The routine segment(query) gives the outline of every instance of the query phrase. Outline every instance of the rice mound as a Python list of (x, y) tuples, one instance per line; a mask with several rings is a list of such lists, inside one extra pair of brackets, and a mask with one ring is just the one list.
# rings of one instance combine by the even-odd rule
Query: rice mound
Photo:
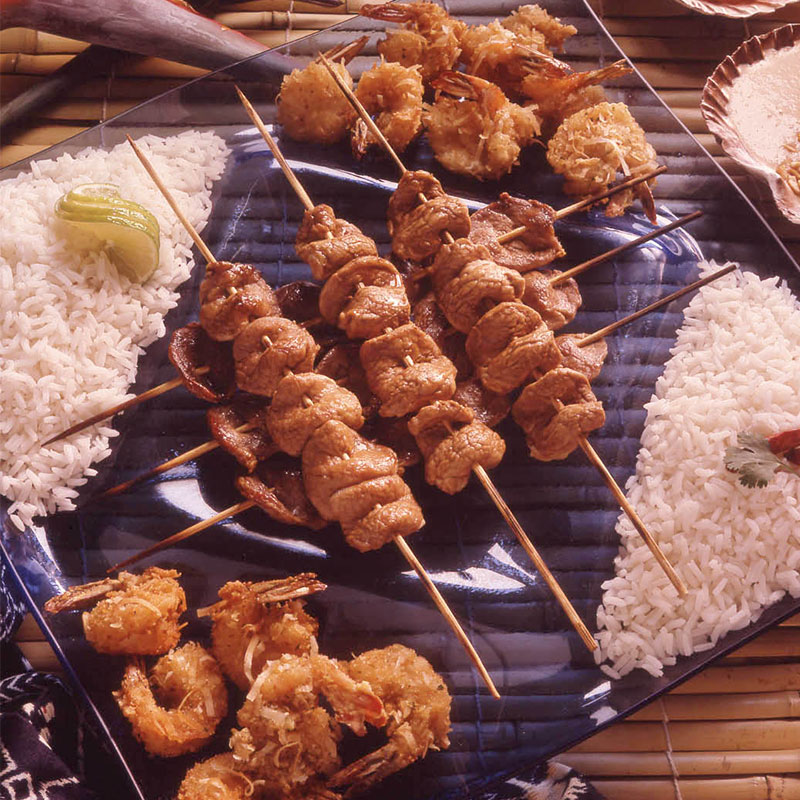
[[(765, 488), (747, 489), (723, 466), (726, 447), (736, 443), (737, 432), (751, 430), (765, 435), (800, 427), (800, 304), (777, 278), (761, 280), (755, 275), (737, 270), (700, 290), (688, 307), (670, 359), (650, 401), (635, 473), (625, 486), (628, 497), (687, 586), (689, 595), (681, 599), (625, 516), (619, 518), (620, 552), (615, 561), (616, 576), (603, 584), (604, 596), (597, 613), (599, 649), (595, 660), (614, 679), (640, 667), (657, 676), (679, 656), (712, 648), (727, 632), (745, 627), (758, 619), (764, 608), (785, 596), (800, 597), (800, 479), (781, 473)], [(705, 271), (719, 268), (713, 264), (702, 265)]]
[[(0, 182), (0, 443), (0, 493), (14, 501), (9, 510), (11, 522), (20, 530), (32, 523), (32, 516), (72, 508), (78, 487), (97, 471), (90, 465), (110, 455), (109, 438), (117, 434), (106, 422), (42, 449), (41, 443), (74, 423), (128, 398), (143, 348), (165, 334), (164, 316), (178, 301), (177, 287), (188, 278), (193, 264), (190, 239), (126, 142), (108, 151), (89, 148), (75, 154), (31, 163), (31, 172)], [(119, 274), (104, 253), (72, 248), (53, 213), (57, 199), (77, 185), (104, 181), (118, 185), (123, 196), (145, 206), (157, 217), (161, 231), (160, 264), (145, 284), (136, 284)], [(212, 183), (222, 175), (228, 151), (223, 140), (211, 132), (188, 131), (165, 139), (150, 135), (137, 140), (195, 228), (201, 231), (210, 216)]]

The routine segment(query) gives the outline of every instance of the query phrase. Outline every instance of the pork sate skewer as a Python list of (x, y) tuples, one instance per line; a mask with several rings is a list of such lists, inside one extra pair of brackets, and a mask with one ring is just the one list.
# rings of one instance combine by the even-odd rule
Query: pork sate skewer
[[(409, 489), (403, 484), (405, 492), (400, 499), (408, 498), (418, 512), (418, 523), (413, 514), (411, 516), (414, 522), (413, 528), (404, 530), (405, 521), (400, 508), (395, 509), (396, 501), (388, 502), (384, 509), (389, 509), (389, 517), (380, 524), (393, 527), (391, 538), (409, 564), (415, 571), (439, 610), (442, 614), (459, 640), (484, 681), (492, 696), (499, 700), (500, 695), (489, 673), (467, 635), (442, 595), (431, 579), (426, 570), (404, 538), (404, 534), (408, 534), (424, 526), (424, 518)], [(359, 447), (362, 451), (371, 444), (365, 440), (354, 430), (348, 429), (345, 422), (330, 418), (312, 432), (302, 447), (304, 474), (305, 479), (307, 466), (306, 457), (310, 447), (316, 446), (323, 455), (330, 439), (336, 433), (326, 436), (324, 432), (320, 440), (318, 436), (319, 432), (338, 431), (338, 427), (348, 430), (355, 443), (355, 463), (358, 470), (360, 458)], [(182, 531), (148, 549), (144, 553), (127, 560), (126, 564), (143, 557), (143, 555), (166, 546), (168, 542), (180, 541), (193, 534)], [(150, 175), (155, 179), (156, 173), (149, 161), (129, 135), (128, 140), (140, 161)], [(325, 502), (326, 507), (331, 506), (338, 487), (344, 493), (348, 487), (352, 488), (356, 485), (350, 479), (350, 483), (332, 487), (334, 492)], [(382, 451), (387, 457), (391, 454), (393, 471), (386, 477), (394, 477), (397, 473), (397, 456), (389, 448), (383, 447)], [(161, 182), (157, 181), (158, 186), (172, 207), (176, 208), (177, 204), (171, 194)], [(325, 463), (316, 465), (332, 473), (336, 471), (336, 461), (329, 458)], [(362, 524), (374, 515), (375, 510), (381, 511), (381, 503), (378, 503), (375, 507), (360, 518), (358, 524)], [(330, 519), (341, 519), (336, 513), (326, 513), (326, 509), (318, 507), (320, 514)], [(348, 449), (341, 452), (341, 461), (349, 463), (352, 457)], [(242, 510), (242, 502), (228, 510), (227, 517)], [(315, 405), (307, 394), (302, 394), (303, 406)], [(359, 506), (359, 498), (354, 498), (350, 501), (343, 501), (348, 506)], [(287, 367), (283, 380), (295, 377)], [(205, 251), (211, 258), (209, 264), (216, 263), (210, 251), (205, 247)], [(358, 549), (359, 545), (347, 539), (349, 543)], [(353, 394), (353, 398), (360, 409), (360, 404)], [(188, 226), (188, 219), (184, 223), (185, 216), (181, 222)], [(224, 512), (215, 515), (218, 520)], [(196, 533), (199, 525), (192, 526)], [(342, 521), (343, 532), (348, 535)], [(319, 501), (314, 502), (314, 496), (312, 500), (316, 506)], [(236, 345), (233, 352), (236, 356)], [(326, 487), (322, 486), (323, 494)], [(249, 325), (245, 332), (249, 331)], [(239, 337), (237, 343), (241, 342)], [(119, 567), (114, 567), (111, 571)]]
[[(594, 332), (586, 334), (579, 333), (567, 335), (577, 348), (584, 348), (601, 341), (615, 331), (712, 282), (728, 274), (735, 269), (735, 265), (728, 265), (634, 312)], [(218, 440), (212, 439), (150, 470), (111, 488), (96, 497), (99, 499), (114, 496), (128, 490), (131, 486), (196, 458), (220, 446)], [(585, 373), (591, 382), (596, 377), (605, 359), (605, 351), (600, 358), (590, 358), (591, 365), (588, 369), (581, 363), (570, 361), (561, 341), (566, 337), (556, 337), (556, 342), (562, 350), (562, 356), (568, 367)], [(249, 428), (249, 424), (233, 429), (238, 432)]]
[[(597, 453), (579, 428), (575, 431), (578, 444), (599, 472), (639, 534), (643, 537), (651, 551), (673, 585), (681, 596), (687, 593), (686, 587), (663, 552), (623, 493)], [(363, 108), (353, 93), (333, 70), (325, 56), (320, 56), (322, 61), (372, 132), (390, 154), (404, 177), (410, 173), (395, 152), (391, 154), (391, 148), (371, 118)], [(547, 384), (556, 382), (560, 391), (562, 383), (572, 383), (572, 375), (554, 374)], [(456, 241), (446, 226), (441, 224), (443, 240), (450, 245), (456, 245)], [(552, 403), (557, 413), (562, 412), (565, 408), (556, 393), (552, 398)], [(584, 400), (585, 391), (583, 387), (576, 384), (574, 388), (569, 387), (568, 394), (577, 393)], [(429, 199), (420, 191), (418, 195), (420, 201), (426, 203)], [(548, 392), (542, 398), (536, 397), (537, 401), (550, 401)], [(539, 394), (543, 393), (544, 386), (538, 384)], [(585, 376), (573, 372), (584, 381)], [(515, 414), (515, 419), (519, 422), (520, 414)], [(530, 388), (535, 385), (531, 383), (528, 389), (530, 396)], [(574, 371), (565, 369), (565, 373)]]
[[(507, 523), (551, 589), (586, 646), (592, 652), (596, 647), (596, 642), (553, 575), (486, 472), (482, 464), (473, 461), (472, 469)], [(458, 418), (460, 405), (453, 402), (448, 407), (446, 403), (436, 402), (423, 406), (409, 424), (409, 429), (415, 436), (424, 455), (432, 455), (434, 451), (431, 445), (425, 444), (430, 440), (433, 427), (430, 423), (431, 417), (442, 425), (451, 438), (455, 432), (449, 417), (454, 421)], [(239, 96), (249, 116), (261, 133), (283, 170), (285, 175), (306, 208), (307, 215), (313, 213), (316, 207), (286, 161), (260, 117), (243, 93), (237, 88)], [(414, 365), (413, 359), (406, 353), (402, 359), (409, 367)], [(468, 422), (475, 426), (470, 412), (468, 417), (460, 418), (460, 422)], [(370, 338), (362, 347), (362, 362), (364, 350), (370, 343)], [(330, 65), (323, 55), (321, 59), (330, 70)], [(438, 488), (444, 488), (437, 482)]]

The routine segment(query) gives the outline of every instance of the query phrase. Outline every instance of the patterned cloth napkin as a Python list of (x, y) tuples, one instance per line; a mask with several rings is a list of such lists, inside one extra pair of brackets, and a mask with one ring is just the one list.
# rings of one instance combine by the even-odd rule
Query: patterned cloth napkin
[[(0, 557), (0, 800), (100, 800), (106, 792), (89, 788), (99, 785), (86, 775), (94, 770), (86, 768), (93, 763), (95, 772), (107, 775), (113, 769), (104, 769), (102, 765), (114, 763), (112, 754), (104, 751), (99, 738), (88, 723), (68, 686), (56, 676), (34, 671), (11, 640), (25, 613), (25, 607), (14, 591), (14, 583)], [(581, 776), (564, 766), (550, 762), (479, 795), (475, 800), (602, 800), (601, 795)], [(118, 787), (114, 794), (119, 797), (122, 787)]]

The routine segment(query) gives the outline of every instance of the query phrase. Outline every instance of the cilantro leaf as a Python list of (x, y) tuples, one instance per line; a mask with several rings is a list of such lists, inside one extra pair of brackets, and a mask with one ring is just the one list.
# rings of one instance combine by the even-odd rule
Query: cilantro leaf
[(740, 432), (737, 436), (737, 445), (728, 447), (725, 456), (725, 465), (728, 470), (739, 474), (739, 480), (741, 484), (750, 488), (765, 487), (777, 472), (790, 472), (798, 474), (787, 462), (778, 455), (772, 452), (768, 439), (760, 435), (749, 432)]

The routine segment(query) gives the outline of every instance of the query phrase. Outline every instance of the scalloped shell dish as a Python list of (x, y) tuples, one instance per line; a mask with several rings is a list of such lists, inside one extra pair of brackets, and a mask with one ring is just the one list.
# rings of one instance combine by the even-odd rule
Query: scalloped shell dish
[(791, 3), (796, 0), (753, 0), (749, 2), (745, 0), (730, 0), (726, 2), (719, 0), (676, 0), (681, 4), (698, 12), (709, 15), (718, 15), (736, 18), (747, 18), (757, 14), (770, 13)]
[[(791, 222), (800, 223), (800, 198), (778, 174), (777, 167), (793, 154), (786, 146), (797, 146), (800, 131), (800, 23), (780, 27), (766, 34), (748, 39), (719, 65), (705, 84), (701, 102), (701, 111), (710, 131), (718, 138), (724, 150), (735, 160), (767, 182), (779, 209)], [(794, 153), (800, 162), (800, 153)]]

